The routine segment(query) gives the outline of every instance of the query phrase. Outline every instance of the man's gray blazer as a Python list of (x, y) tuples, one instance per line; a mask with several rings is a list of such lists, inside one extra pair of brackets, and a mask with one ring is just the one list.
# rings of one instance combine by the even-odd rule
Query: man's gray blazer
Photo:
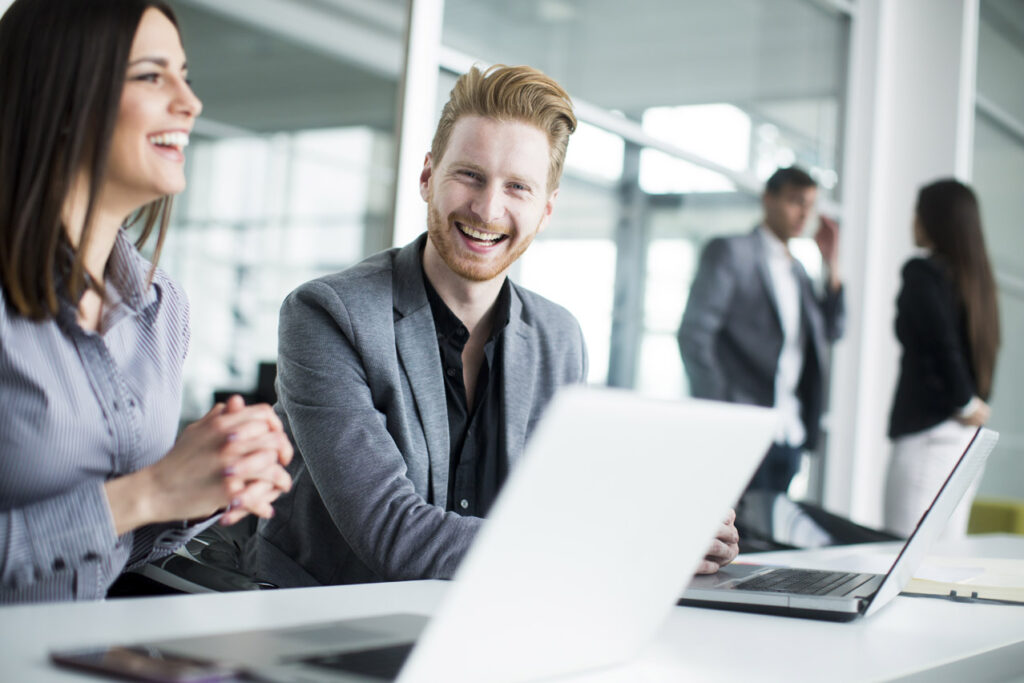
[[(274, 518), (261, 521), (247, 551), (247, 565), (255, 576), (282, 586), (329, 584), (451, 577), (482, 520), (445, 511), (449, 469), (449, 428), (442, 368), (433, 319), (423, 283), (421, 257), (426, 235), (406, 247), (382, 252), (347, 270), (306, 283), (289, 295), (281, 308), (276, 409), (297, 449), (290, 471), (294, 481), (292, 491), (278, 499)], [(585, 381), (587, 364), (580, 325), (564, 308), (512, 284), (510, 322), (503, 332), (504, 432), (509, 460), (512, 467), (548, 401), (560, 385)]]
[[(783, 333), (762, 235), (756, 229), (749, 234), (712, 239), (704, 249), (678, 334), (678, 340), (692, 394), (696, 397), (772, 407), (775, 399), (775, 376), (783, 342)], [(801, 303), (801, 323), (809, 338), (796, 396), (801, 400), (802, 420), (806, 430), (805, 448), (813, 448), (816, 444), (823, 405), (824, 381), (830, 343), (842, 335), (844, 320), (844, 303), (842, 289), (819, 298), (814, 292), (811, 281), (798, 262), (794, 262), (799, 284)]]

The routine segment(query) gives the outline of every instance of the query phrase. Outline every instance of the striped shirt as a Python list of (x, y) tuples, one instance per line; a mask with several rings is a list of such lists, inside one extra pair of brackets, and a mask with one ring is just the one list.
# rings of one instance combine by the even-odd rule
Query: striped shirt
[(181, 372), (189, 341), (188, 304), (183, 292), (159, 269), (147, 288), (150, 265), (121, 232), (108, 260), (106, 284), (108, 296), (97, 332), (83, 330), (76, 321), (76, 307), (64, 299), (55, 318), (35, 322), (20, 315), (4, 298), (0, 298), (0, 603), (99, 599), (123, 570), (170, 553), (195, 532), (181, 523), (146, 526), (117, 537), (103, 487), (105, 481), (151, 464), (166, 454), (175, 441), (180, 412)]

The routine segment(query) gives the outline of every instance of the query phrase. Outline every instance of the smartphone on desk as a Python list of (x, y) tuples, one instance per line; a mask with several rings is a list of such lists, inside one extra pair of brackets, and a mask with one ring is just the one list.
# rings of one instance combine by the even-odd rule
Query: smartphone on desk
[(153, 683), (208, 683), (246, 680), (240, 671), (229, 667), (165, 654), (151, 648), (120, 646), (51, 653), (50, 658), (56, 665), (131, 680)]

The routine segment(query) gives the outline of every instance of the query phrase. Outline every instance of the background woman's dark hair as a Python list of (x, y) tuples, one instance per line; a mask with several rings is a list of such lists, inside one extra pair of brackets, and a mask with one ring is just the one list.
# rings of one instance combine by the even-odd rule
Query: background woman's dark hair
[(1000, 330), (995, 281), (985, 247), (979, 204), (972, 190), (954, 179), (944, 179), (925, 186), (919, 192), (916, 210), (921, 228), (931, 244), (933, 251), (948, 265), (966, 312), (966, 321), (977, 385), (978, 396), (987, 401), (991, 390), (997, 353), (1000, 345)]
[[(178, 25), (170, 7), (156, 0), (15, 0), (0, 19), (0, 275), (6, 297), (22, 315), (38, 319), (56, 315), (60, 292), (76, 303), (88, 285), (82, 257), (90, 238), (89, 224), (106, 168), (132, 43), (144, 10), (154, 6)], [(62, 224), (62, 207), (78, 170), (88, 169), (90, 182), (84, 228), (77, 249), (72, 249)], [(140, 245), (160, 223), (154, 263), (160, 252), (170, 210), (170, 198), (165, 198), (141, 208), (135, 219), (144, 220)]]

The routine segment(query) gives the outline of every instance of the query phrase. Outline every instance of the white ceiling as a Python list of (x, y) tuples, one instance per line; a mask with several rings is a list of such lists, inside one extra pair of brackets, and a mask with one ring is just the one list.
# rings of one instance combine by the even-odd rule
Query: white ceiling
[(572, 94), (605, 108), (637, 113), (650, 106), (718, 102), (744, 103), (765, 100), (835, 97), (843, 88), (846, 17), (809, 0), (630, 0), (528, 0), (514, 3), (446, 0), (444, 44), (493, 62), (535, 64), (561, 81)]

